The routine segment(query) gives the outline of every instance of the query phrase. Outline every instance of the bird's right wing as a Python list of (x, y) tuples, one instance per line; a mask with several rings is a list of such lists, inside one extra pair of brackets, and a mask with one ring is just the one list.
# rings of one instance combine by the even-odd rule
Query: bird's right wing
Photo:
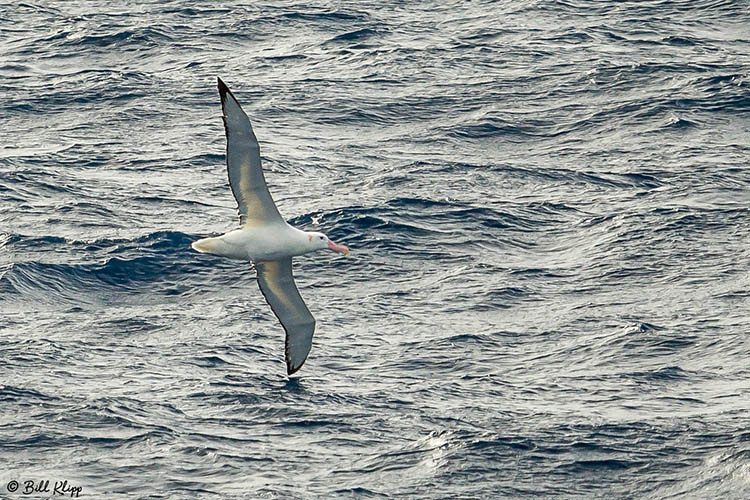
[(290, 375), (298, 370), (305, 361), (311, 348), (315, 325), (315, 321), (301, 297), (295, 284), (292, 272), (292, 257), (280, 260), (255, 262), (259, 287), (272, 309), (286, 331), (285, 354), (288, 373)]
[(261, 161), (258, 142), (255, 136), (249, 119), (232, 93), (220, 78), (218, 78), (218, 87), (221, 99), (223, 115), (227, 140), (227, 165), (229, 181), (234, 196), (237, 201), (241, 226), (250, 225), (262, 225), (272, 223), (284, 222), (268, 190), (261, 166)]

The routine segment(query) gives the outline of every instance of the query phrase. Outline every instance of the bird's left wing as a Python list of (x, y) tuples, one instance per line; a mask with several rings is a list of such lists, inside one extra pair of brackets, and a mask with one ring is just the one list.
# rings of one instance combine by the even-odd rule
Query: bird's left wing
[(288, 373), (290, 375), (298, 370), (305, 361), (311, 348), (315, 325), (315, 321), (301, 297), (295, 284), (292, 272), (292, 257), (283, 259), (271, 261), (260, 261), (255, 263), (258, 277), (258, 283), (261, 291), (277, 317), (286, 331), (285, 354)]
[(234, 96), (219, 77), (218, 85), (221, 101), (227, 141), (227, 168), (229, 181), (232, 191), (237, 202), (241, 225), (260, 225), (284, 222), (269, 192), (262, 169), (259, 145), (247, 116)]

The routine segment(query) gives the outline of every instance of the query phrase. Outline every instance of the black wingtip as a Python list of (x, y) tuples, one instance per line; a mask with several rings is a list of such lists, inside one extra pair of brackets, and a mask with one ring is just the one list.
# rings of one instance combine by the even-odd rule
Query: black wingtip
[(221, 79), (220, 77), (217, 77), (217, 84), (220, 95), (222, 102), (226, 97), (227, 93), (231, 93), (231, 92), (227, 86)]
[(301, 369), (305, 362), (307, 358), (306, 357), (299, 366), (294, 367), (291, 362), (291, 361), (287, 356), (286, 360), (287, 370), (287, 375), (290, 376), (297, 372)]

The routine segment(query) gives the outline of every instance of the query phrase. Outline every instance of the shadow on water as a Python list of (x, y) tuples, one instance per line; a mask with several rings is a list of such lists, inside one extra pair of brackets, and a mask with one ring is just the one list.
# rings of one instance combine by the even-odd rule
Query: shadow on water
[(299, 378), (294, 377), (287, 379), (283, 387), (284, 390), (291, 393), (300, 394), (305, 393), (305, 389)]

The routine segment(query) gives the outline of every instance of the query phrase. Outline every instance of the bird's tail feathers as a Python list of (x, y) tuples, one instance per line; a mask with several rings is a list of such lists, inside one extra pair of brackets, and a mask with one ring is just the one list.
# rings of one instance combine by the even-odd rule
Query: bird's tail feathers
[(217, 238), (211, 237), (213, 238), (204, 238), (196, 241), (191, 244), (192, 248), (197, 251), (202, 253), (217, 254), (222, 254), (222, 247), (224, 246), (224, 242), (220, 238), (216, 237)]

